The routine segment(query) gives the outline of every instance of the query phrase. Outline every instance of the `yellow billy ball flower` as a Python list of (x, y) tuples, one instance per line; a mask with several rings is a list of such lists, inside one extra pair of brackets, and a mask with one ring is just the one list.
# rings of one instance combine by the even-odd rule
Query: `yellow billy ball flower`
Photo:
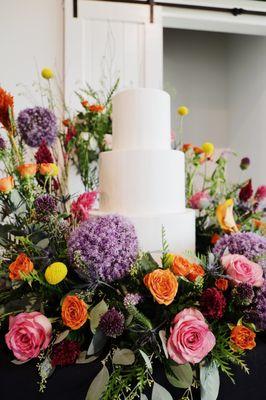
[(43, 78), (48, 80), (53, 78), (54, 76), (53, 71), (49, 68), (43, 68), (41, 72), (41, 74)]
[(56, 285), (65, 279), (66, 276), (68, 271), (66, 265), (63, 263), (59, 262), (55, 262), (46, 268), (45, 273), (45, 278), (48, 283), (52, 285)]
[(177, 110), (178, 114), (181, 116), (185, 116), (189, 114), (189, 109), (185, 106), (180, 106)]
[(214, 146), (213, 144), (209, 142), (205, 142), (201, 147), (204, 152), (207, 155), (205, 156), (209, 156), (209, 157), (213, 155), (214, 151)]

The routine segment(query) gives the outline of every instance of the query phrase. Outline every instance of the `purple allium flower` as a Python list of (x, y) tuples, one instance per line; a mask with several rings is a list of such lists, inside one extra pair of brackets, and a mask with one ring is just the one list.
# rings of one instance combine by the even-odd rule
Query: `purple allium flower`
[(115, 280), (124, 278), (129, 273), (132, 263), (136, 260), (138, 252), (138, 243), (134, 225), (127, 219), (118, 215), (106, 215), (108, 216), (92, 217), (82, 223), (70, 236), (68, 243), (68, 251), (70, 260), (75, 266), (75, 254), (78, 253), (82, 260), (89, 269), (94, 269), (99, 277), (104, 281), (111, 282)]
[(54, 143), (57, 133), (57, 128), (56, 117), (53, 112), (46, 108), (40, 107), (34, 107), (25, 109), (20, 112), (17, 120), (18, 124), (19, 131), (23, 139), (28, 146), (33, 147), (39, 147), (44, 139), (48, 146)]
[(43, 194), (45, 195), (41, 195), (35, 199), (34, 204), (36, 212), (36, 213), (41, 215), (42, 216), (48, 216), (48, 218), (50, 214), (54, 214), (57, 210), (57, 200), (52, 196), (48, 194)]
[(253, 259), (258, 258), (266, 254), (266, 237), (264, 237), (252, 232), (240, 232), (234, 234), (228, 235), (224, 235), (216, 244), (213, 249), (213, 253), (218, 256), (222, 256), (226, 249), (232, 254), (238, 254), (243, 255), (252, 260)]
[(237, 302), (238, 303), (244, 305), (249, 305), (251, 304), (254, 297), (254, 291), (252, 286), (246, 283), (240, 283), (240, 284), (236, 286), (233, 290), (233, 294), (235, 299)]
[(136, 306), (140, 302), (142, 301), (142, 297), (141, 295), (137, 293), (133, 294), (134, 293), (128, 293), (125, 297), (123, 302), (125, 307), (128, 308), (132, 306)]
[(242, 158), (240, 163), (240, 167), (242, 170), (246, 170), (250, 165), (250, 159), (247, 157), (243, 157), (245, 158)]
[(0, 151), (2, 151), (6, 149), (6, 144), (4, 139), (0, 136)]
[(252, 306), (250, 309), (245, 312), (245, 317), (248, 322), (252, 322), (255, 324), (257, 328), (262, 330), (266, 330), (266, 280), (264, 280), (264, 284), (263, 285), (258, 291)]
[(99, 327), (104, 334), (109, 337), (115, 338), (119, 336), (123, 333), (124, 329), (125, 319), (124, 315), (113, 307), (109, 310), (102, 316), (100, 320)]

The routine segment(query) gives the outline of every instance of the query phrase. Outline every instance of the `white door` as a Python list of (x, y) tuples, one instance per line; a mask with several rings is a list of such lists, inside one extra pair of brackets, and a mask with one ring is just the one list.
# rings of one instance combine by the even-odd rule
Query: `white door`
[(161, 7), (154, 7), (154, 22), (150, 24), (150, 9), (148, 5), (142, 4), (129, 4), (104, 1), (78, 0), (78, 14), (76, 19), (73, 15), (73, 0), (65, 0), (65, 88), (66, 102), (72, 106), (77, 106), (77, 100), (74, 91), (80, 88), (86, 83), (98, 90), (103, 83), (108, 89), (119, 76), (120, 80), (119, 88), (132, 87), (145, 87), (162, 88), (163, 62), (163, 36), (161, 12)]

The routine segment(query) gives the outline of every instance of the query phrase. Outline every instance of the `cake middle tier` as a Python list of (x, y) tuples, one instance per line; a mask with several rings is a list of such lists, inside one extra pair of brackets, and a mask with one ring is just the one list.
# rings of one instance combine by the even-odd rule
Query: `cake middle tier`
[(101, 153), (100, 158), (100, 210), (109, 213), (130, 213), (131, 215), (177, 212), (185, 210), (185, 188), (184, 155), (182, 152), (173, 150), (119, 150)]

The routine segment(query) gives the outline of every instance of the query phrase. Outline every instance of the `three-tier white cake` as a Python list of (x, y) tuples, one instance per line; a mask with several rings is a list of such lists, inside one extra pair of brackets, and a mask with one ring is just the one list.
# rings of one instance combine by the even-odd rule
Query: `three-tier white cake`
[(123, 91), (113, 97), (113, 151), (101, 153), (99, 166), (100, 172), (100, 210), (94, 214), (100, 215), (117, 213), (128, 217), (135, 225), (139, 240), (140, 248), (145, 251), (160, 251), (162, 244), (162, 225), (164, 227), (171, 252), (182, 252), (195, 249), (195, 218), (194, 211), (185, 208), (185, 187), (184, 154), (179, 151), (171, 150), (170, 123), (170, 96), (162, 90), (140, 88), (142, 89), (131, 89)]

